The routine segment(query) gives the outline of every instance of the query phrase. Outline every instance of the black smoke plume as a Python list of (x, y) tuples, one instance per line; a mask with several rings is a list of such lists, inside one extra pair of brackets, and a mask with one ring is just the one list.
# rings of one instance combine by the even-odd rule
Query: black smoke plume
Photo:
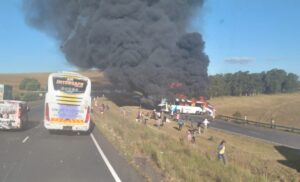
[(98, 68), (106, 73), (114, 84), (120, 87), (136, 91), (142, 92), (145, 96), (157, 98), (173, 95), (179, 93), (189, 96), (196, 96), (205, 95), (208, 83), (207, 73), (207, 69), (209, 62), (208, 56), (203, 52), (204, 48), (204, 43), (199, 33), (186, 33), (186, 29), (195, 11), (200, 9), (203, 3), (203, 0), (24, 0), (23, 4), (26, 20), (30, 25), (52, 36), (58, 40), (60, 47), (66, 58), (69, 62), (81, 68)]

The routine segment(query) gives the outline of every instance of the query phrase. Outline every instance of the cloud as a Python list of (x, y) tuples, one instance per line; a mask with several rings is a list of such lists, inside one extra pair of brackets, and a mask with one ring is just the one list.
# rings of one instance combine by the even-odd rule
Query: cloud
[(255, 59), (247, 57), (233, 57), (225, 59), (225, 62), (231, 64), (247, 65), (253, 62), (255, 62)]

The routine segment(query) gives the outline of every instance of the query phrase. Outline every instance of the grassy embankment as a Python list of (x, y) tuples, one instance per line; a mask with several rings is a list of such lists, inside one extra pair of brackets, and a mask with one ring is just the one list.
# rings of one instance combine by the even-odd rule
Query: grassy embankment
[[(110, 110), (101, 117), (96, 111), (93, 116), (96, 125), (114, 146), (124, 154), (130, 163), (135, 163), (136, 158), (144, 157), (158, 169), (163, 173), (165, 177), (164, 181), (248, 181), (297, 181), (300, 179), (295, 169), (288, 167), (277, 161), (285, 161), (286, 159), (278, 147), (256, 140), (245, 137), (229, 134), (210, 129), (204, 134), (196, 138), (196, 144), (187, 143), (186, 137), (187, 125), (181, 132), (174, 129), (175, 123), (167, 123), (165, 127), (159, 129), (153, 126), (154, 122), (150, 120), (147, 126), (140, 123), (134, 122), (138, 107), (119, 107), (103, 97), (99, 102), (110, 105)], [(216, 159), (216, 148), (218, 144), (223, 138), (227, 141), (227, 155), (229, 163), (226, 167)], [(295, 160), (300, 157), (294, 152), (284, 148), (283, 151), (289, 152), (289, 156)]]
[(246, 97), (220, 97), (211, 99), (210, 102), (212, 104), (216, 107), (218, 114), (222, 114), (224, 115), (231, 116), (237, 111), (241, 113), (244, 119), (245, 114), (249, 120), (264, 122), (270, 122), (273, 117), (275, 120), (276, 124), (291, 126), (300, 128), (300, 92), (296, 92), (298, 93), (286, 94), (266, 95), (262, 95)]

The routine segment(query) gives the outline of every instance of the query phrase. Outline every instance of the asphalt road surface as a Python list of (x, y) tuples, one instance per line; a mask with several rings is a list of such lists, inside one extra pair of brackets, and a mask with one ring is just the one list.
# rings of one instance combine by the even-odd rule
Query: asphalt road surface
[[(269, 142), (276, 144), (274, 145), (279, 145), (286, 146), (290, 148), (300, 149), (300, 135), (298, 134), (291, 133), (277, 130), (253, 126), (233, 123), (220, 120), (215, 120), (217, 121), (211, 122), (210, 127), (218, 129), (224, 131), (247, 136), (260, 139)], [(191, 116), (192, 121), (196, 122), (199, 117), (200, 116)]]
[(96, 128), (93, 131), (90, 135), (79, 135), (76, 133), (61, 133), (51, 134), (44, 128), (42, 123), (43, 115), (43, 103), (31, 109), (29, 117), (30, 119), (29, 125), (25, 131), (0, 131), (0, 182), (91, 182), (130, 181), (144, 181), (144, 178), (135, 171), (118, 153)]

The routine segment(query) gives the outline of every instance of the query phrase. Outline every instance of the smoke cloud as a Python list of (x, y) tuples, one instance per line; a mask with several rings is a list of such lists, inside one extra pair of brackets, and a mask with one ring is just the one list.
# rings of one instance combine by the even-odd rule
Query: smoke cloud
[(204, 52), (204, 42), (200, 33), (186, 33), (186, 27), (188, 26), (193, 15), (203, 4), (203, 0), (24, 0), (23, 3), (26, 21), (32, 26), (52, 36), (59, 42), (61, 50), (69, 62), (81, 68), (98, 68), (103, 71), (111, 80), (115, 85), (123, 88), (142, 92), (145, 96), (157, 98), (168, 96), (178, 93), (182, 93), (188, 96), (196, 96), (205, 95), (208, 84), (207, 68), (209, 63), (209, 58)]

